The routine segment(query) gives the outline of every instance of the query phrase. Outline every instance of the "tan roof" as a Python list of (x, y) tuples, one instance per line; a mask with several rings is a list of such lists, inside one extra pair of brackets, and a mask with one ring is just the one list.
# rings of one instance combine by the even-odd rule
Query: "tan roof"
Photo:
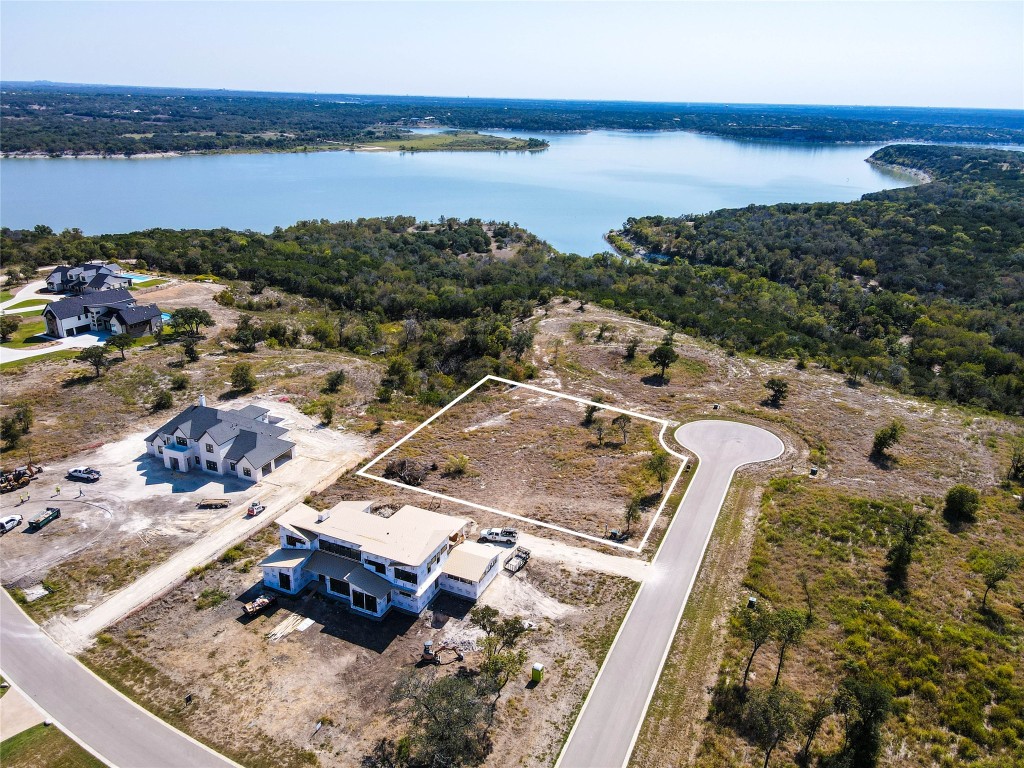
[(505, 551), (499, 547), (467, 541), (460, 544), (451, 551), (442, 568), (443, 573), (476, 582), (480, 581), (487, 572), (488, 567), (493, 559)]
[(329, 510), (329, 517), (321, 522), (316, 522), (320, 513), (305, 504), (298, 504), (279, 517), (278, 522), (286, 527), (292, 526), (302, 531), (350, 542), (366, 553), (413, 566), (421, 565), (434, 550), (469, 523), (468, 519), (440, 514), (408, 505), (403, 507), (387, 519), (368, 513), (371, 501), (348, 501), (340, 503)]
[(305, 566), (306, 570), (348, 583), (359, 590), (383, 600), (391, 590), (395, 588), (389, 581), (362, 566), (359, 562), (315, 549)]
[(306, 549), (286, 549), (282, 548), (277, 550), (258, 564), (261, 566), (271, 566), (283, 568), (292, 568), (303, 563), (310, 556), (310, 550)]

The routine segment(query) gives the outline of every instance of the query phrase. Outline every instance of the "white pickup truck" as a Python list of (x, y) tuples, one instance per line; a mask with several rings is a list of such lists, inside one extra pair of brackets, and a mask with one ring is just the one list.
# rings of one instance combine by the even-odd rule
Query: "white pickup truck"
[(488, 528), (482, 530), (479, 538), (490, 542), (514, 544), (518, 541), (518, 531), (513, 528)]

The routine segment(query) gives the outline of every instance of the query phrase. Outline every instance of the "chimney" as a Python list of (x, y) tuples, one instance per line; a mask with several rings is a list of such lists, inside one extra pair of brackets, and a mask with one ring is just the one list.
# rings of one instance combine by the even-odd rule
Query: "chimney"
[(199, 398), (198, 404), (202, 407), (206, 407), (207, 403), (206, 402), (205, 394), (201, 394)]
[(317, 519), (317, 523), (321, 523), (327, 520), (330, 516), (330, 510), (325, 510), (318, 512)]

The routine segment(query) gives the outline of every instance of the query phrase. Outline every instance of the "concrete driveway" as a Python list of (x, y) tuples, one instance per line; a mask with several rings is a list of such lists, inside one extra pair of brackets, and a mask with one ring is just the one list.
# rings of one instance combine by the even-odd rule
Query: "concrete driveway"
[(635, 598), (555, 766), (563, 768), (618, 768), (627, 764), (684, 609), (717, 518), (736, 470), (744, 465), (768, 461), (781, 455), (785, 447), (779, 438), (767, 431), (750, 425), (725, 421), (696, 421), (678, 428), (675, 439), (696, 454), (701, 461), (651, 566), (651, 571)]
[(79, 350), (84, 348), (103, 344), (110, 334), (105, 332), (88, 332), (71, 337), (55, 339), (48, 343), (42, 343), (28, 347), (18, 349), (0, 346), (0, 364), (44, 355), (64, 350)]

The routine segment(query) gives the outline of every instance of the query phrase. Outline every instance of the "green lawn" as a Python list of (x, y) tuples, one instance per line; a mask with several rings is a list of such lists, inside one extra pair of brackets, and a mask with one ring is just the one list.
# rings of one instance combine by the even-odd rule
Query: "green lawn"
[(63, 733), (55, 726), (47, 726), (40, 724), (24, 731), (0, 743), (0, 764), (7, 768), (105, 768), (103, 763), (88, 753)]
[(43, 298), (38, 298), (34, 299), (31, 299), (19, 302), (7, 308), (8, 310), (21, 308), (29, 306), (50, 303), (53, 299)]
[(142, 288), (155, 287), (170, 282), (166, 279), (160, 278), (152, 278), (150, 279), (133, 283), (133, 288)]
[(7, 301), (14, 297), (14, 293), (10, 291), (6, 290), (0, 290), (0, 302)]
[(24, 321), (11, 337), (10, 341), (1, 345), (5, 348), (12, 349), (20, 349), (34, 346), (34, 345), (47, 342), (51, 340), (40, 335), (46, 330), (45, 321), (39, 320)]

